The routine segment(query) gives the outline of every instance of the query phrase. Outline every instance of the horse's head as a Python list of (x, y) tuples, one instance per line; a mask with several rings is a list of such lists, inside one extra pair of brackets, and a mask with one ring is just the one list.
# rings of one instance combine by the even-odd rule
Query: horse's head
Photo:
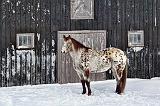
[(68, 53), (68, 52), (72, 51), (72, 43), (70, 35), (67, 37), (64, 35), (63, 36), (64, 44), (63, 44), (61, 52), (64, 53)]

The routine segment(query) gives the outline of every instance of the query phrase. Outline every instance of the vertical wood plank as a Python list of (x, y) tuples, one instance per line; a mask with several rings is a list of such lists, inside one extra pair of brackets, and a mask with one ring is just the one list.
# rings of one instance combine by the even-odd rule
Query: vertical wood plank
[[(5, 0), (0, 1), (1, 5), (0, 16), (0, 39), (1, 43), (0, 47), (1, 55), (0, 54), (1, 60), (1, 72), (1, 86), (6, 86), (30, 84), (52, 83), (52, 77), (53, 73), (63, 73), (63, 75), (58, 75), (58, 79), (59, 78), (65, 77), (61, 83), (66, 82), (74, 82), (74, 80), (79, 81), (78, 79), (74, 79), (74, 77), (77, 77), (75, 73), (68, 70), (73, 70), (67, 65), (66, 67), (62, 65), (69, 64), (72, 60), (65, 61), (62, 63), (56, 63), (58, 67), (67, 68), (67, 70), (63, 72), (58, 72), (59, 70), (54, 71), (53, 66), (55, 63), (52, 59), (53, 54), (57, 52), (57, 40), (58, 38), (57, 31), (64, 30), (68, 31), (71, 30), (107, 30), (107, 36), (106, 34), (107, 42), (106, 42), (108, 48), (109, 45), (117, 47), (125, 51), (128, 48), (127, 43), (127, 34), (129, 30), (135, 30), (139, 29), (144, 30), (145, 45), (144, 49), (136, 53), (130, 49), (129, 56), (130, 60), (129, 77), (151, 78), (160, 74), (159, 70), (160, 62), (159, 55), (160, 39), (159, 35), (160, 31), (160, 0), (100, 0), (102, 1), (95, 0), (94, 3), (95, 8), (94, 11), (94, 19), (78, 20), (70, 20), (70, 1), (68, 0), (10, 0), (10, 2), (6, 2)], [(25, 33), (27, 32), (34, 32), (36, 35), (40, 33), (40, 39), (35, 38), (36, 44), (35, 52), (31, 50), (29, 55), (23, 54), (18, 50), (16, 50), (16, 33)], [(84, 34), (82, 40), (87, 42), (89, 40)], [(100, 79), (102, 75), (93, 75), (95, 79)], [(97, 37), (94, 39), (97, 40), (95, 45), (99, 45), (100, 39)], [(52, 48), (51, 39), (55, 39), (55, 44)], [(112, 79), (111, 73), (108, 72), (107, 77)], [(26, 74), (29, 75), (29, 79), (26, 78)], [(21, 60), (22, 65), (19, 64)], [(71, 76), (71, 74), (75, 74), (75, 75)], [(69, 72), (66, 76), (65, 74)], [(22, 57), (20, 58), (20, 54)]]
[[(0, 42), (0, 87), (2, 87), (2, 44)], [(0, 41), (2, 41), (2, 10), (1, 8), (0, 11)], [(0, 6), (2, 4), (2, 0), (0, 2)], [(0, 7), (2, 8), (2, 6)]]

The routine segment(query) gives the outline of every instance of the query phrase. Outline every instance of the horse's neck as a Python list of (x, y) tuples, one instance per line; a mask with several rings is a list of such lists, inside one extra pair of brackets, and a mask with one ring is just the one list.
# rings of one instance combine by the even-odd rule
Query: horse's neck
[(71, 39), (72, 41), (72, 52), (71, 50), (70, 54), (74, 62), (78, 61), (77, 62), (80, 60), (82, 52), (83, 52), (91, 48), (85, 46), (77, 41), (73, 39)]
[(72, 60), (75, 62), (79, 60), (81, 56), (81, 54), (83, 50), (81, 49), (77, 51), (74, 51), (70, 52), (71, 58), (72, 56)]

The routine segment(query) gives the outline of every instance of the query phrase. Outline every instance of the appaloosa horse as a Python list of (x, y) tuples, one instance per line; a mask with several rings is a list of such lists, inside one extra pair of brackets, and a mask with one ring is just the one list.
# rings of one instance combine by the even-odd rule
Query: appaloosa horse
[(106, 48), (105, 50), (97, 51), (85, 46), (79, 42), (74, 39), (69, 35), (68, 37), (64, 36), (63, 35), (64, 43), (64, 44), (61, 51), (63, 53), (69, 53), (72, 58), (73, 62), (73, 66), (78, 75), (80, 79), (82, 84), (83, 90), (82, 94), (84, 94), (86, 93), (86, 89), (85, 85), (87, 86), (88, 90), (88, 95), (91, 95), (90, 80), (90, 73), (93, 73), (104, 72), (110, 69), (111, 70), (112, 70), (113, 75), (116, 80), (117, 84), (116, 89), (116, 93), (121, 94), (123, 93), (125, 88), (127, 75), (127, 57), (123, 51), (117, 48), (109, 47), (111, 48)]

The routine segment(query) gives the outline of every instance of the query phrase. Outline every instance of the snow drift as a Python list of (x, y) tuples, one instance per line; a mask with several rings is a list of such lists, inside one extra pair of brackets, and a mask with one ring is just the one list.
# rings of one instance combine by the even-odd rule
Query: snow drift
[(91, 86), (93, 94), (90, 96), (80, 94), (82, 89), (81, 88), (81, 83), (65, 84), (59, 85), (61, 84), (40, 85), (28, 86), (16, 87), (0, 88), (0, 106), (160, 106), (160, 78), (155, 78), (150, 80), (146, 79), (129, 79), (127, 80), (127, 84), (124, 95), (119, 95), (115, 93), (114, 94), (116, 81), (114, 80), (101, 81), (95, 82), (91, 82)]

